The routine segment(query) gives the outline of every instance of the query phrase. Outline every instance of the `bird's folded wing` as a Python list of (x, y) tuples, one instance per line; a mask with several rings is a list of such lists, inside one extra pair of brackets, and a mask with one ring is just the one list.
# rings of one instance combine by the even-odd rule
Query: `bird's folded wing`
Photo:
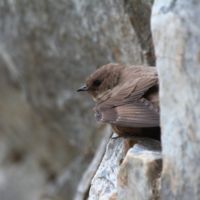
[(159, 113), (154, 110), (151, 106), (145, 105), (141, 102), (137, 102), (139, 103), (130, 104), (126, 104), (119, 106), (111, 108), (103, 109), (104, 110), (98, 109), (95, 110), (95, 115), (98, 121), (105, 122), (121, 126), (128, 127), (155, 127), (159, 126)]
[(158, 79), (156, 75), (146, 76), (141, 76), (133, 80), (128, 81), (112, 90), (112, 91), (108, 96), (105, 101), (98, 103), (94, 109), (97, 120), (100, 121), (118, 125), (120, 126), (133, 127), (152, 127), (159, 126), (159, 114), (156, 108), (147, 100), (142, 97), (148, 89), (158, 84)]
[(154, 86), (158, 84), (158, 79), (157, 75), (152, 75), (150, 76), (143, 76), (136, 78), (133, 80), (125, 81), (124, 83), (117, 86), (110, 91), (106, 96), (106, 97), (101, 98), (104, 100), (97, 102), (96, 108), (97, 107), (101, 107), (102, 109), (107, 108), (109, 108), (115, 106), (123, 105), (123, 104), (135, 101), (137, 101), (144, 95), (147, 90)]

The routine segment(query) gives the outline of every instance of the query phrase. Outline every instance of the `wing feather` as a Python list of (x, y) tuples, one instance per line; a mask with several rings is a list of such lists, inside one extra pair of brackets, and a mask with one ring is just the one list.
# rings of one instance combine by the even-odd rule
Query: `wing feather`
[(149, 101), (143, 97), (145, 93), (152, 87), (158, 84), (158, 80), (157, 73), (155, 73), (155, 70), (150, 70), (150, 73), (142, 73), (142, 72), (138, 75), (132, 74), (133, 77), (135, 75), (134, 79), (130, 79), (130, 78), (123, 83), (117, 86), (111, 91), (107, 95), (106, 100), (98, 103), (94, 109), (97, 120), (121, 126), (130, 127), (154, 127), (159, 126), (159, 113), (157, 108)]
[(121, 126), (130, 127), (155, 127), (159, 126), (159, 113), (151, 109), (147, 106), (144, 106), (143, 103), (137, 103), (133, 104), (126, 104), (119, 106), (103, 110), (96, 110), (96, 113), (99, 113), (99, 117), (98, 120), (100, 121), (109, 123)]

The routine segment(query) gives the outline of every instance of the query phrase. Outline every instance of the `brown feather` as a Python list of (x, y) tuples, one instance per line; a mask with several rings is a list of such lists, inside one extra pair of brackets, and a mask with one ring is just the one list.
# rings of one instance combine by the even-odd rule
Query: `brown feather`
[[(159, 121), (159, 108), (158, 85), (158, 77), (157, 72), (155, 67), (133, 66), (128, 66), (128, 67), (118, 64), (108, 64), (100, 68), (89, 77), (86, 82), (87, 87), (89, 92), (93, 97), (96, 101), (96, 105), (94, 108), (95, 116), (98, 121), (109, 123), (112, 125), (114, 131), (120, 135), (127, 134), (133, 134), (137, 136), (144, 136), (149, 134), (150, 137), (159, 138), (158, 133), (148, 132), (146, 128), (150, 128), (149, 130), (154, 130), (159, 129), (160, 122)], [(100, 84), (96, 86), (95, 81)]]

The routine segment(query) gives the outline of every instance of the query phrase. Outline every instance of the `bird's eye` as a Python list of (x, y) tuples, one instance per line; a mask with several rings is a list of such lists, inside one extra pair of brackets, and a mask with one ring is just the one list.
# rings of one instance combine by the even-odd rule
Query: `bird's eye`
[(101, 82), (101, 81), (97, 79), (97, 81), (96, 79), (93, 83), (93, 85), (96, 87), (100, 86)]

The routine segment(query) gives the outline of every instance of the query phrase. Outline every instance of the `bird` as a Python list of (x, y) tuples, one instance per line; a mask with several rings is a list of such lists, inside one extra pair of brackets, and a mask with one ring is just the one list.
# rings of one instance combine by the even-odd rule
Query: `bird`
[(80, 87), (77, 91), (80, 92), (88, 92), (95, 102), (95, 107), (93, 108), (96, 120), (105, 123), (109, 123), (112, 127), (113, 131), (119, 136), (115, 138), (122, 137), (126, 138), (131, 137), (145, 137), (160, 140), (160, 131), (159, 86), (159, 81), (156, 67), (150, 67), (139, 65), (126, 65), (115, 63), (111, 63), (102, 66), (95, 71), (86, 79), (85, 84)]

